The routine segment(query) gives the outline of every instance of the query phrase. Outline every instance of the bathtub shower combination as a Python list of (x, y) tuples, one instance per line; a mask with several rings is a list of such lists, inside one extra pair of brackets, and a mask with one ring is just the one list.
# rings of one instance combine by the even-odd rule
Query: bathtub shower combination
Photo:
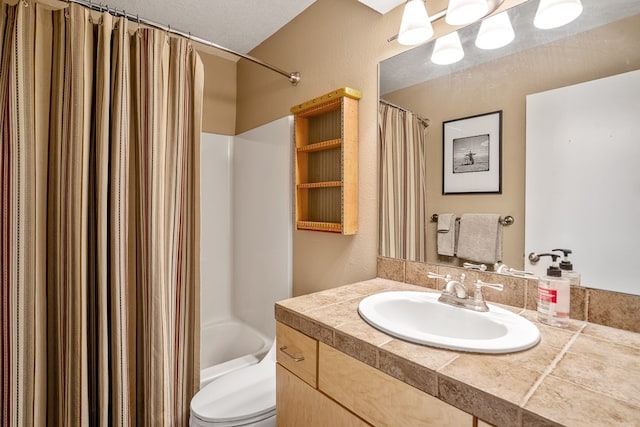
[(214, 380), (235, 370), (258, 363), (268, 351), (273, 340), (247, 325), (233, 319), (222, 322), (203, 325), (201, 332), (201, 355), (200, 388), (202, 388)]
[(233, 426), (276, 427), (275, 391), (275, 321), (273, 313), (275, 302), (291, 296), (292, 276), (292, 244), (293, 224), (290, 209), (292, 205), (292, 154), (291, 150), (292, 118), (289, 116), (236, 136), (203, 134), (201, 152), (201, 301), (200, 389), (191, 400), (190, 427), (226, 427)]

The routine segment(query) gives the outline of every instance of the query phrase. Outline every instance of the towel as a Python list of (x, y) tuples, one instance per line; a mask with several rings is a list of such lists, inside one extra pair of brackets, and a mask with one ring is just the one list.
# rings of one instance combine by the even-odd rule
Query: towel
[(492, 264), (502, 260), (502, 225), (499, 221), (501, 217), (497, 214), (463, 214), (460, 220), (457, 250), (457, 257), (471, 261)]
[(437, 251), (439, 255), (450, 256), (455, 256), (456, 228), (456, 215), (449, 213), (444, 214), (439, 214), (437, 224)]

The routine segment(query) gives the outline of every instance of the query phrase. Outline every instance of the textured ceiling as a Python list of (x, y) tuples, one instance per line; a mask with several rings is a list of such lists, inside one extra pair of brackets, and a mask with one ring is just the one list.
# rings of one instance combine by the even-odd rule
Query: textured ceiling
[(384, 14), (396, 7), (405, 2), (405, 0), (357, 0), (366, 5), (380, 13)]
[[(94, 2), (124, 11), (129, 14), (139, 16), (207, 40), (240, 53), (246, 54), (273, 34), (315, 2), (317, 0), (108, 0)], [(406, 0), (357, 0), (382, 14), (384, 14)]]
[(312, 4), (316, 0), (107, 0), (104, 4), (130, 14), (139, 16), (210, 41), (227, 48), (246, 54), (276, 32)]

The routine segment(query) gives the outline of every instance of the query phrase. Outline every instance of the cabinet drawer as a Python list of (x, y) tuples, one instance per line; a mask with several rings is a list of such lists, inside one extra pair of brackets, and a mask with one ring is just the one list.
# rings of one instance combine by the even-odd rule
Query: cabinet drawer
[(313, 387), (317, 388), (317, 362), (318, 342), (314, 339), (307, 336), (277, 321), (276, 328), (277, 354), (277, 362), (283, 366)]
[(320, 342), (319, 351), (319, 389), (333, 399), (369, 423), (378, 426), (386, 426), (403, 425), (408, 426), (469, 427), (473, 426), (473, 416), (462, 411), (432, 396), (402, 382), (374, 368), (348, 356)]

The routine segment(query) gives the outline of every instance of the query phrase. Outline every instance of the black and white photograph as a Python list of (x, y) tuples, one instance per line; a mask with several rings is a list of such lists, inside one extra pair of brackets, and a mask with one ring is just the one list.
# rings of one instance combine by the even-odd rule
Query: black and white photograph
[(501, 143), (502, 111), (491, 112), (447, 121), (443, 122), (443, 177), (442, 194), (501, 193)]
[(454, 139), (453, 142), (453, 173), (463, 173), (489, 171), (489, 151), (490, 137), (487, 133), (483, 135), (479, 135)]

